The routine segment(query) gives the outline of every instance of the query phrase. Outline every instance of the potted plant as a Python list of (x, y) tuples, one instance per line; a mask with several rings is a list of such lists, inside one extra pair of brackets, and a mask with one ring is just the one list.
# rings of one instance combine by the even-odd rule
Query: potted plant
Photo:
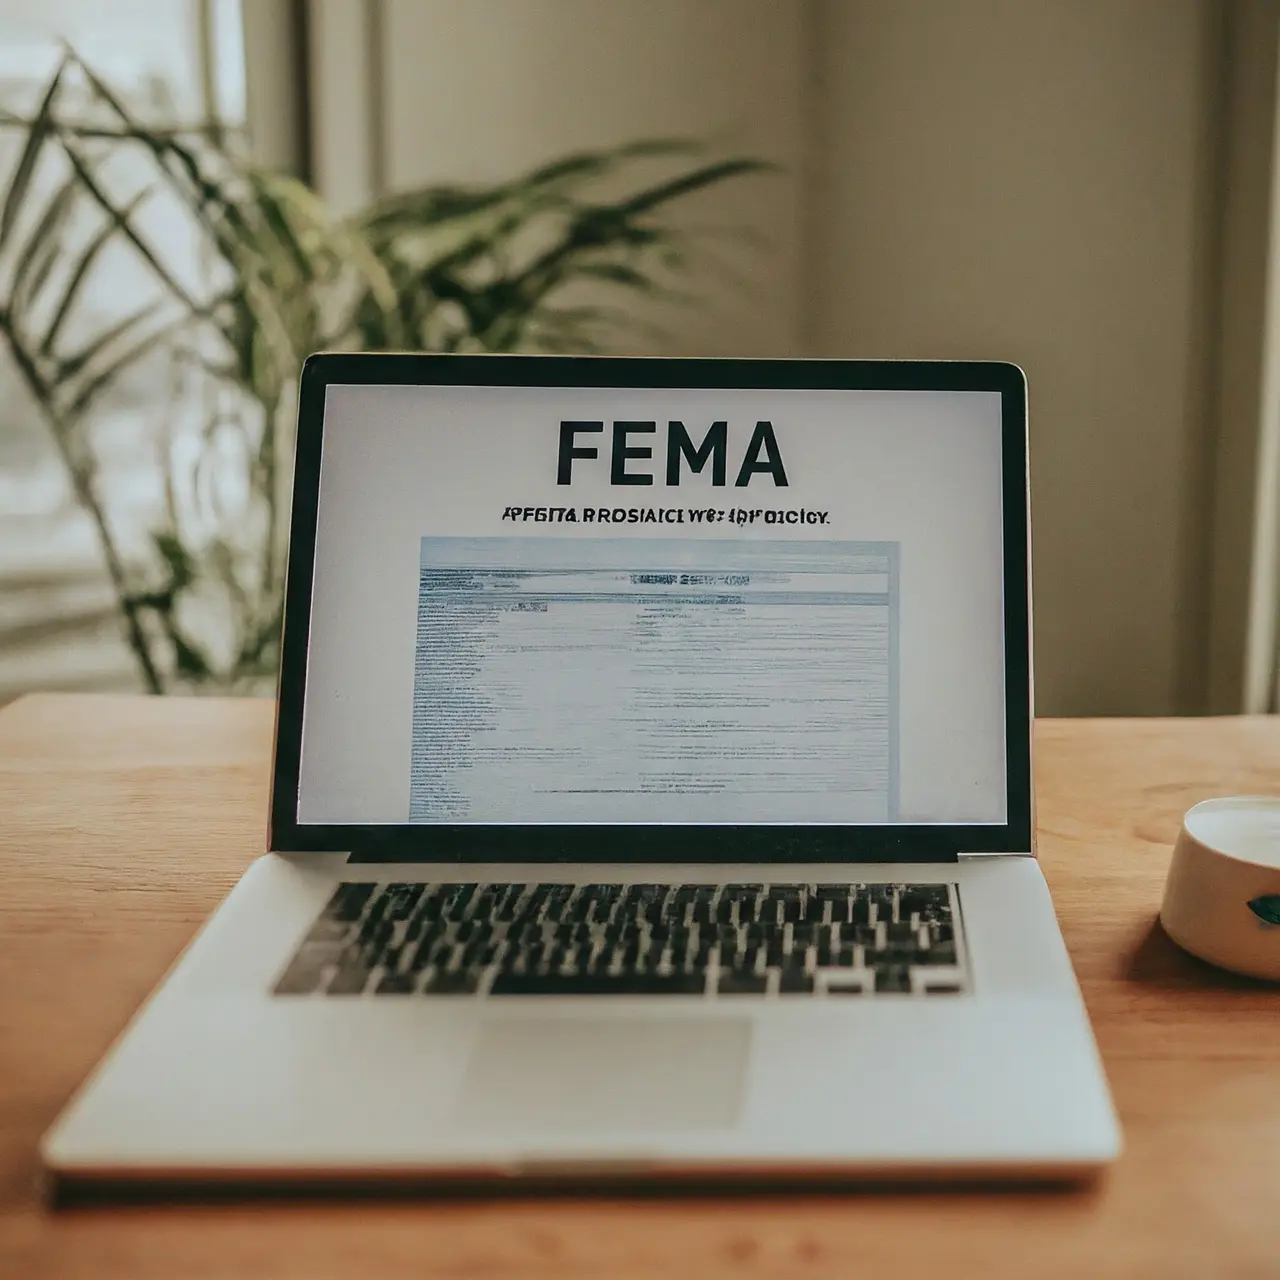
[[(319, 349), (600, 352), (638, 322), (627, 308), (637, 297), (676, 293), (671, 283), (689, 260), (690, 240), (667, 220), (667, 206), (687, 194), (767, 167), (750, 158), (700, 159), (686, 141), (652, 141), (568, 157), (503, 183), (484, 186), (434, 185), (381, 198), (352, 217), (338, 218), (302, 182), (253, 164), (237, 134), (213, 123), (195, 127), (144, 121), (73, 52), (67, 51), (31, 114), (0, 112), (0, 127), (20, 134), (20, 146), (0, 211), (0, 335), (56, 446), (75, 498), (92, 522), (128, 645), (146, 690), (255, 690), (273, 681), (278, 658), (297, 374), (306, 355)], [(171, 386), (155, 426), (154, 509), (128, 531), (105, 475), (94, 417), (124, 380), (144, 369)], [(108, 257), (127, 253), (145, 282), (130, 305), (104, 319), (84, 306)], [(150, 226), (157, 208), (180, 218), (196, 241), (199, 272), (183, 274), (166, 255)], [(661, 162), (674, 170), (618, 195), (603, 195), (638, 170)]]

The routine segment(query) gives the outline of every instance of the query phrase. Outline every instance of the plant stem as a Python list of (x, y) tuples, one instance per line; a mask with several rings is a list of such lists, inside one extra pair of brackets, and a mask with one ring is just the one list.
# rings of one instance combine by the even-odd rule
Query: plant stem
[(110, 531), (105, 512), (93, 490), (91, 478), (74, 460), (68, 442), (73, 424), (64, 421), (53, 407), (50, 389), (41, 377), (33, 359), (25, 349), (5, 317), (0, 317), (0, 331), (4, 331), (16, 364), (47, 422), (56, 447), (65, 466), (78, 502), (88, 513), (93, 523), (126, 632), (128, 642), (138, 664), (148, 693), (163, 693), (162, 682), (148, 645), (137, 607), (131, 598), (122, 562)]
[[(152, 694), (164, 693), (163, 685), (149, 648), (138, 610), (128, 589), (123, 566), (111, 535), (105, 513), (93, 491), (91, 477), (75, 466), (66, 448), (59, 447), (68, 468), (77, 497), (89, 514), (97, 531), (105, 563), (115, 592), (131, 648), (137, 660), (148, 692)], [(51, 423), (52, 434), (57, 438), (61, 428)]]

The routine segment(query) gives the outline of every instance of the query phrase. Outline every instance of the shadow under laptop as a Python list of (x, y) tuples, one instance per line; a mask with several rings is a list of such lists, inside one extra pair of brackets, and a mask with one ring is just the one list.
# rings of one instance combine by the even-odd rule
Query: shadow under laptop
[(392, 1178), (360, 1180), (320, 1179), (263, 1182), (133, 1181), (125, 1183), (77, 1183), (64, 1181), (48, 1188), (47, 1202), (54, 1209), (77, 1212), (125, 1206), (260, 1205), (417, 1202), (615, 1200), (669, 1201), (780, 1198), (874, 1197), (908, 1195), (915, 1199), (943, 1198), (954, 1207), (958, 1196), (981, 1200), (997, 1193), (1013, 1193), (1030, 1198), (1054, 1197), (1086, 1198), (1097, 1191), (1106, 1174), (1097, 1172), (1071, 1177), (1029, 1179), (1025, 1176), (882, 1177), (822, 1176), (782, 1179), (748, 1175), (666, 1178), (613, 1175), (452, 1179)]

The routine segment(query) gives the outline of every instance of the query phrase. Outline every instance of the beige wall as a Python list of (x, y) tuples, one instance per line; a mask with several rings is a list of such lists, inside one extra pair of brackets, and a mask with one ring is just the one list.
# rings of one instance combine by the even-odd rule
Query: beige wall
[[(680, 354), (776, 354), (795, 350), (798, 341), (801, 184), (795, 165), (801, 147), (804, 61), (801, 46), (804, 0), (386, 0), (383, 8), (385, 181), (390, 188), (431, 180), (512, 178), (528, 166), (581, 149), (604, 147), (644, 137), (688, 136), (713, 139), (721, 151), (766, 157), (788, 166), (783, 175), (747, 178), (690, 200), (679, 215), (689, 229), (730, 225), (768, 240), (763, 250), (722, 238), (711, 242), (703, 259), (703, 309), (659, 313), (672, 338), (661, 346)], [(637, 339), (630, 349), (651, 351), (656, 344)]]
[(1185, 0), (829, 0), (821, 6), (822, 143), (815, 199), (820, 210), (817, 351), (826, 356), (1006, 357), (1024, 366), (1030, 385), (1037, 702), (1044, 713), (1152, 713), (1179, 706), (1183, 639), (1203, 625), (1203, 591), (1190, 573), (1185, 544), (1202, 537), (1205, 341), (1202, 257), (1208, 248), (1206, 134), (1214, 108), (1218, 37), (1210, 5)]
[[(1250, 5), (1274, 15), (1273, 0), (380, 0), (369, 90), (378, 127), (377, 167), (382, 184), (499, 177), (567, 150), (662, 133), (696, 134), (783, 162), (788, 174), (726, 188), (686, 214), (692, 223), (728, 222), (769, 238), (769, 253), (725, 246), (729, 268), (749, 278), (745, 293), (709, 282), (710, 310), (677, 317), (670, 349), (680, 352), (1008, 358), (1030, 376), (1038, 709), (1044, 713), (1157, 713), (1203, 706), (1210, 650), (1211, 519), (1239, 482), (1215, 476), (1221, 225), (1228, 216), (1220, 142), (1236, 109), (1227, 100), (1231, 12)], [(1214, 619), (1215, 653), (1238, 650), (1243, 606), (1237, 608)], [(360, 0), (317, 0), (322, 10), (365, 9)]]

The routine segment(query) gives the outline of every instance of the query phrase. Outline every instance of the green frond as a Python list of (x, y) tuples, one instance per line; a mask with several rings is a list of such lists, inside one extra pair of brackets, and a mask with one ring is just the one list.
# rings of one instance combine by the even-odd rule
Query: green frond
[[(425, 185), (381, 198), (352, 217), (338, 217), (301, 181), (251, 164), (227, 130), (143, 124), (121, 96), (69, 49), (28, 117), (0, 107), (0, 129), (23, 135), (0, 211), (0, 325), (21, 376), (44, 410), (84, 503), (98, 504), (93, 433), (78, 429), (121, 376), (154, 351), (167, 350), (203, 398), (200, 421), (208, 424), (190, 483), (210, 533), (197, 542), (173, 497), (144, 557), (111, 547), (121, 614), (148, 687), (218, 684), (232, 689), (273, 670), (278, 660), (292, 402), (302, 361), (314, 350), (340, 348), (604, 353), (637, 336), (670, 343), (651, 317), (652, 303), (688, 305), (699, 295), (680, 275), (701, 260), (704, 237), (670, 212), (677, 203), (718, 184), (769, 171), (773, 166), (743, 156), (708, 159), (703, 143), (662, 137), (562, 156), (498, 183)], [(126, 247), (154, 283), (158, 300), (102, 322), (69, 351), (66, 336), (88, 318), (82, 304), (109, 249)], [(157, 195), (178, 201), (200, 240), (209, 269), (198, 285), (186, 283), (139, 221), (142, 205)], [(239, 431), (248, 505), (233, 512), (217, 502), (215, 476), (227, 422)], [(188, 598), (222, 609), (232, 629), (230, 644), (212, 644), (188, 630)], [(149, 171), (142, 190), (126, 199), (113, 196), (104, 166), (123, 148)], [(73, 118), (63, 107), (68, 74), (82, 77), (91, 101)], [(52, 170), (60, 175), (52, 195), (34, 195)], [(98, 510), (95, 527), (111, 542), (109, 513)], [(81, 210), (94, 218), (86, 231), (68, 234)]]
[(34, 118), (28, 128), (25, 142), (10, 178), (4, 203), (0, 208), (0, 250), (5, 246), (25, 204), (35, 172), (46, 142), (53, 130), (55, 105), (69, 61), (65, 56), (59, 63), (47, 86)]

